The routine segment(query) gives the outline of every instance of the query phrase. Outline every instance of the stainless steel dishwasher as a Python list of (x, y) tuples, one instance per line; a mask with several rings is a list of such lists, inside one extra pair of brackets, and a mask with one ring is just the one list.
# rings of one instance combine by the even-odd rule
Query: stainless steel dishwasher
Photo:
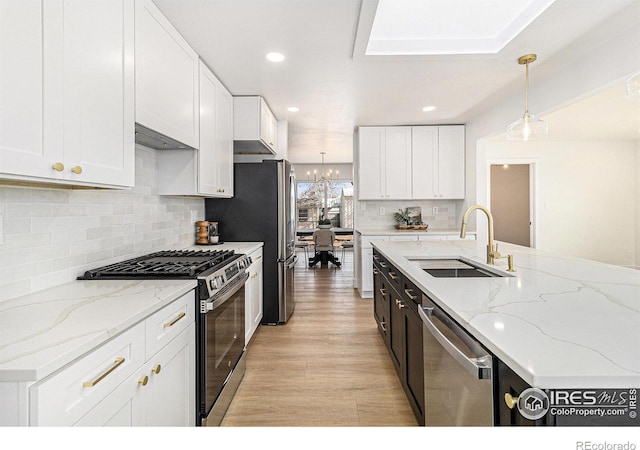
[(421, 307), (417, 309), (424, 326), (423, 338), (424, 346), (425, 426), (493, 426), (493, 410), (492, 355), (454, 321), (428, 297), (423, 294)]

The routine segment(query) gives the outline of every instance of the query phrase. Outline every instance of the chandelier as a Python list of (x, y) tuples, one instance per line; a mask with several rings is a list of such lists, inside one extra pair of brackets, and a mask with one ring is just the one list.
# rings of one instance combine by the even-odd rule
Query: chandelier
[[(335, 174), (331, 168), (328, 172), (325, 172), (324, 160), (324, 156), (327, 152), (320, 152), (322, 160), (321, 165), (321, 171), (319, 179), (318, 176), (318, 172), (315, 168), (313, 171), (313, 182), (330, 182), (339, 179), (339, 171), (336, 169)], [(311, 172), (307, 170), (307, 179), (311, 182)]]

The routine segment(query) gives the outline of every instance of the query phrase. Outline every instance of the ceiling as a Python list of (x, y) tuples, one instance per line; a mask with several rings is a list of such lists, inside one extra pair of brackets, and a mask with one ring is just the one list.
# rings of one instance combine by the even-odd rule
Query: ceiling
[[(377, 5), (376, 0), (153, 0), (233, 95), (262, 95), (278, 119), (287, 120), (289, 129), (289, 160), (298, 163), (314, 163), (320, 161), (320, 152), (326, 152), (325, 161), (329, 163), (352, 163), (352, 143), (354, 127), (366, 125), (401, 125), (467, 123), (486, 104), (511, 95), (524, 88), (524, 70), (516, 62), (519, 56), (535, 52), (539, 58), (530, 69), (531, 83), (534, 87), (536, 73), (551, 73), (562, 58), (550, 58), (569, 50), (601, 22), (618, 17), (625, 7), (640, 7), (640, 0), (557, 0), (512, 40), (496, 53), (471, 55), (367, 56), (365, 52)], [(630, 106), (610, 96), (619, 86), (604, 90), (597, 96), (568, 107), (568, 115), (559, 110), (542, 118), (550, 121), (550, 129), (563, 130), (561, 138), (599, 138), (605, 132), (608, 138), (627, 138), (633, 132), (638, 137), (638, 106), (629, 113)], [(286, 55), (283, 62), (273, 63), (266, 60), (265, 53), (277, 51)], [(576, 130), (571, 128), (578, 116), (593, 122), (593, 126)], [(422, 112), (425, 105), (436, 105), (436, 111)], [(287, 112), (290, 106), (299, 107), (299, 113)], [(553, 126), (567, 119), (568, 126)], [(624, 112), (607, 108), (627, 108)], [(523, 111), (514, 111), (514, 119)]]

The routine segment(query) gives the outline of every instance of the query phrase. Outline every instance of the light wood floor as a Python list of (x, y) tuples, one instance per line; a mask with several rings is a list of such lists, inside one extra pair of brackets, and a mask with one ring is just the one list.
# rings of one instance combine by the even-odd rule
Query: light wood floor
[(347, 253), (343, 267), (337, 270), (333, 267), (308, 269), (304, 263), (304, 253), (300, 253), (295, 275), (296, 285), (296, 307), (291, 319), (284, 325), (259, 327), (248, 347), (246, 373), (221, 426), (345, 426), (416, 426), (417, 424), (373, 318), (372, 300), (360, 298), (352, 286), (353, 268), (353, 253)]

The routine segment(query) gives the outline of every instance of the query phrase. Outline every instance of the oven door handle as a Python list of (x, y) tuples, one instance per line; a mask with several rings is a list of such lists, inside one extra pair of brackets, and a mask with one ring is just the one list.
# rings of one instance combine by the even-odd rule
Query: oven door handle
[(244, 272), (234, 280), (234, 283), (231, 289), (224, 293), (221, 297), (213, 299), (201, 301), (200, 310), (201, 313), (206, 313), (215, 310), (221, 306), (235, 295), (237, 291), (243, 288), (246, 281), (249, 277), (249, 272)]

